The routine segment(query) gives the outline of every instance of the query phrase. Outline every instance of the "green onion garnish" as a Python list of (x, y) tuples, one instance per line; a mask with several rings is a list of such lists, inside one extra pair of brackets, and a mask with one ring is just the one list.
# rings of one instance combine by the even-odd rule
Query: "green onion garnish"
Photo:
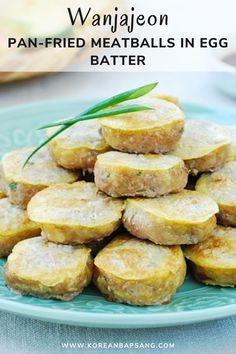
[(24, 168), (31, 159), (40, 149), (46, 145), (53, 139), (65, 130), (72, 126), (80, 121), (82, 121), (113, 116), (135, 112), (150, 110), (151, 108), (141, 105), (129, 105), (108, 110), (110, 108), (116, 106), (120, 103), (131, 100), (136, 99), (143, 96), (147, 94), (151, 91), (156, 87), (158, 83), (153, 83), (131, 90), (127, 91), (100, 102), (84, 111), (78, 115), (72, 118), (65, 120), (45, 125), (38, 129), (45, 129), (51, 127), (61, 127), (55, 132), (47, 139), (37, 147), (35, 149), (29, 156), (23, 166)]

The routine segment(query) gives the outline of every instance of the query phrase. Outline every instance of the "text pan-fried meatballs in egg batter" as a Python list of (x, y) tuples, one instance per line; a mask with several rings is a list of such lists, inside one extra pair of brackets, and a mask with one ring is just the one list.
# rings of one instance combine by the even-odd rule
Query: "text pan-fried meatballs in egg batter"
[(36, 153), (25, 167), (23, 167), (24, 163), (33, 150), (33, 148), (22, 148), (3, 155), (2, 161), (3, 172), (7, 187), (7, 194), (11, 202), (23, 208), (26, 208), (29, 201), (36, 193), (49, 186), (58, 183), (71, 183), (77, 181), (79, 178), (79, 173), (65, 170), (64, 168), (58, 166), (51, 157), (46, 147)]
[(177, 157), (164, 155), (140, 155), (124, 153), (115, 151), (112, 151), (98, 156), (94, 171), (95, 175), (95, 182), (98, 188), (107, 194), (113, 197), (134, 196), (140, 196), (152, 198), (161, 195), (179, 192), (187, 185), (188, 173), (183, 161)]
[(196, 245), (184, 246), (184, 252), (185, 256), (190, 262), (191, 269), (197, 280), (208, 285), (229, 286), (236, 286), (236, 228), (218, 226), (212, 233), (211, 237), (204, 241)]
[(227, 158), (231, 141), (229, 137), (220, 126), (214, 123), (202, 120), (187, 120), (185, 124), (184, 132), (175, 149), (171, 153), (171, 154), (179, 157), (185, 161), (186, 167), (190, 170), (192, 174), (197, 174), (200, 172), (213, 171), (219, 168), (223, 165)]
[[(87, 121), (79, 122), (66, 130), (49, 142), (49, 148), (52, 156), (57, 163), (61, 166), (68, 169), (75, 169), (92, 170), (93, 168), (98, 154), (103, 153), (111, 149), (102, 137), (100, 121), (96, 119)], [(46, 135), (50, 136), (58, 129), (57, 128), (49, 128)]]
[(32, 198), (28, 206), (28, 214), (30, 219), (36, 222), (40, 225), (45, 236), (51, 241), (64, 244), (80, 244), (102, 239), (108, 236), (120, 226), (121, 222), (123, 207), (123, 201), (111, 198), (103, 193), (98, 191), (94, 183), (82, 181), (71, 184), (60, 184), (52, 186), (40, 192)]
[(66, 301), (70, 300), (80, 293), (91, 281), (93, 269), (93, 261), (88, 248), (83, 245), (77, 246), (58, 245), (49, 241), (42, 237), (37, 237), (19, 242), (14, 248), (8, 259), (4, 269), (4, 276), (7, 286), (13, 291), (25, 295), (29, 295), (46, 298), (54, 298)]
[(115, 117), (102, 118), (101, 121), (103, 135), (107, 143), (116, 150), (132, 153), (141, 153), (145, 154), (152, 153), (163, 153), (168, 152), (174, 149), (182, 134), (184, 125), (184, 114), (178, 106), (170, 102), (160, 99), (153, 95), (148, 95), (136, 100), (132, 101), (132, 104), (141, 104), (152, 108), (152, 110), (125, 114)]
[(182, 251), (179, 246), (160, 246), (148, 241), (140, 240), (127, 234), (116, 236), (103, 250), (101, 250), (95, 258), (94, 263), (94, 273), (93, 280), (95, 284), (101, 292), (108, 300), (127, 303), (131, 305), (152, 305), (165, 303), (169, 302), (176, 291), (182, 284), (184, 280), (186, 272), (186, 265)]
[(196, 184), (195, 188), (199, 191), (208, 195), (213, 198), (219, 207), (219, 214), (217, 215), (219, 223), (225, 225), (229, 225), (236, 226), (236, 161), (232, 161), (227, 163), (219, 170), (211, 174), (203, 174), (199, 179)]
[(130, 233), (139, 238), (148, 239), (157, 244), (167, 245), (188, 244), (195, 244), (209, 237), (216, 224), (216, 219), (215, 215), (218, 211), (217, 205), (212, 198), (202, 193), (188, 190), (182, 192), (152, 199), (138, 198), (129, 198), (126, 203), (126, 208), (123, 217), (123, 223), (125, 227)]
[(41, 231), (39, 226), (34, 222), (29, 220), (28, 216), (26, 211), (10, 203), (8, 198), (0, 199), (0, 257), (5, 257), (9, 255), (15, 245), (20, 241), (34, 236), (38, 236)]

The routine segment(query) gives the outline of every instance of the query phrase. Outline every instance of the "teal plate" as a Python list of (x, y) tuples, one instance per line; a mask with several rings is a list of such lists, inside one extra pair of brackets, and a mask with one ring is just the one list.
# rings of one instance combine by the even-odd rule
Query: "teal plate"
[[(20, 315), (42, 320), (60, 323), (91, 327), (130, 328), (140, 328), (173, 326), (205, 321), (228, 316), (236, 314), (236, 289), (204, 286), (196, 282), (188, 275), (183, 285), (177, 292), (170, 304), (159, 306), (153, 306), (137, 307), (121, 304), (112, 303), (105, 300), (94, 287), (90, 287), (72, 301), (64, 302), (53, 300), (39, 299), (28, 296), (21, 296), (11, 293), (4, 284), (2, 272), (5, 260), (0, 260), (0, 309)], [(45, 123), (74, 115), (92, 103), (91, 101), (80, 102), (75, 100), (61, 101), (43, 102), (0, 110), (0, 122), (1, 126), (0, 141), (0, 155), (14, 148), (34, 145), (42, 139), (41, 133), (35, 131), (35, 128)], [(236, 112), (228, 111), (224, 109), (213, 109), (192, 104), (183, 104), (187, 117), (211, 120), (223, 124), (236, 124)]]

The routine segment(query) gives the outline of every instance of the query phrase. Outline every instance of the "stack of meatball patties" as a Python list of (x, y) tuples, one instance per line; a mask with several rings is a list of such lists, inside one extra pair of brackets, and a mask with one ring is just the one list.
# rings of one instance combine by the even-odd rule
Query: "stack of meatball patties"
[[(236, 172), (236, 146), (231, 142), (235, 137), (235, 127), (227, 128), (202, 120), (186, 120), (177, 100), (171, 97), (148, 95), (136, 101), (152, 108), (151, 110), (95, 120), (80, 122), (66, 130), (51, 141), (48, 146), (37, 153), (25, 168), (21, 168), (32, 149), (22, 149), (6, 154), (2, 160), (2, 172), (0, 210), (0, 256), (9, 256), (4, 270), (5, 280), (9, 288), (18, 293), (42, 297), (69, 300), (80, 293), (92, 280), (95, 285), (108, 300), (136, 305), (150, 305), (167, 303), (184, 281), (186, 273), (185, 256), (196, 278), (206, 284), (225, 286), (236, 286), (236, 228)], [(90, 180), (94, 173), (94, 182), (83, 181), (84, 171), (90, 171)], [(51, 135), (56, 128), (49, 128), (46, 134)], [(217, 219), (224, 226), (216, 226)]]

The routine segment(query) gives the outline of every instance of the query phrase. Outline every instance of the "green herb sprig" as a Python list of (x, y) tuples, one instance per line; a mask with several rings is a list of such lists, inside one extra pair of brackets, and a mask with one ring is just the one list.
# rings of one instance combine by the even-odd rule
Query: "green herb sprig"
[(82, 121), (113, 116), (117, 116), (122, 114), (143, 111), (152, 109), (151, 108), (143, 105), (128, 105), (123, 107), (119, 107), (114, 109), (108, 109), (126, 101), (136, 99), (145, 95), (152, 91), (156, 87), (158, 83), (153, 83), (131, 90), (119, 94), (100, 102), (84, 111), (78, 115), (72, 118), (65, 120), (45, 125), (39, 128), (39, 130), (48, 128), (53, 127), (60, 127), (52, 135), (37, 147), (34, 150), (28, 157), (23, 166), (24, 168), (27, 164), (36, 153), (53, 139), (64, 131), (80, 121)]

